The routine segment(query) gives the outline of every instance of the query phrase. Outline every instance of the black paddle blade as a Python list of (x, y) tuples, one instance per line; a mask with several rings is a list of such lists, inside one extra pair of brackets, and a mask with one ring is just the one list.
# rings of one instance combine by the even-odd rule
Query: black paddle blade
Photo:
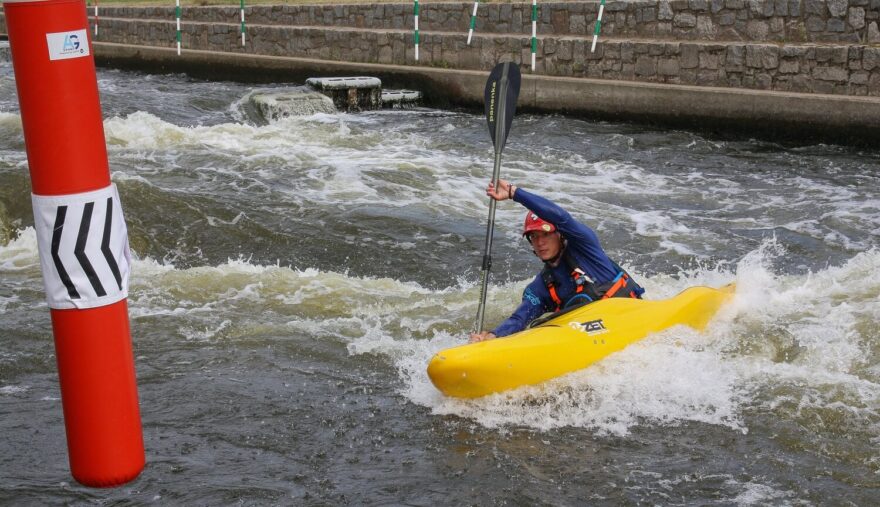
[(485, 87), (484, 99), (485, 109), (490, 135), (497, 152), (504, 147), (514, 116), (521, 83), (521, 76), (518, 66), (512, 62), (504, 62), (495, 66), (490, 74)]

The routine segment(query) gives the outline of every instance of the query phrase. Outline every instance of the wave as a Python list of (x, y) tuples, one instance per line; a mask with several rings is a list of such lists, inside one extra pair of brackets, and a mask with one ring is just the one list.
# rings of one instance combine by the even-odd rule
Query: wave
[[(877, 295), (880, 291), (880, 251), (873, 250), (856, 255), (844, 264), (802, 276), (776, 275), (767, 267), (776, 256), (785, 255), (779, 244), (770, 239), (728, 271), (716, 268), (685, 273), (679, 277), (651, 277), (644, 279), (651, 297), (665, 297), (696, 284), (717, 286), (735, 280), (738, 292), (704, 335), (683, 327), (670, 329), (641, 341), (591, 367), (540, 386), (528, 387), (475, 400), (447, 399), (433, 388), (424, 370), (432, 355), (441, 349), (464, 343), (463, 335), (438, 329), (430, 340), (395, 337), (378, 330), (350, 343), (349, 349), (352, 354), (374, 353), (391, 357), (403, 382), (402, 395), (436, 413), (463, 416), (487, 427), (528, 427), (540, 430), (566, 426), (590, 428), (601, 434), (625, 434), (639, 424), (679, 425), (689, 422), (716, 424), (747, 433), (750, 414), (794, 403), (795, 407), (815, 406), (838, 412), (863, 430), (875, 433), (880, 429), (880, 416), (876, 408), (880, 400), (880, 338), (875, 323), (880, 315)], [(813, 428), (817, 423), (805, 413), (799, 423)]]

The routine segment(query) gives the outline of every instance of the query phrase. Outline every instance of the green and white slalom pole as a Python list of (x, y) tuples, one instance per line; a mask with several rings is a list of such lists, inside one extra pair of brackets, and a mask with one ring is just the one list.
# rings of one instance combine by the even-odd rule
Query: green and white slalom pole
[(591, 49), (591, 53), (595, 52), (598, 37), (600, 32), (601, 26), (601, 21), (605, 5), (605, 0), (601, 0), (597, 20), (595, 26)]
[(475, 0), (472, 15), (470, 20), (469, 33), (468, 31), (467, 45), (471, 45), (472, 35), (474, 31), (477, 12), (479, 0)]
[(240, 7), (241, 29), (241, 38), (242, 46), (245, 46), (246, 33), (245, 18), (245, 0), (240, 0)]
[(95, 0), (94, 9), (94, 38), (96, 38), (97, 39), (99, 31), (99, 9), (98, 0)]
[(181, 21), (180, 23), (181, 13), (180, 0), (176, 0), (176, 8), (175, 12), (176, 16), (176, 35), (177, 55), (180, 56), (181, 54)]
[(419, 0), (414, 0), (414, 40), (415, 60), (418, 61), (419, 59)]
[(531, 47), (531, 71), (534, 72), (536, 63), (537, 39), (536, 34), (537, 12), (537, 0), (532, 0), (532, 5), (531, 22), (532, 26)]

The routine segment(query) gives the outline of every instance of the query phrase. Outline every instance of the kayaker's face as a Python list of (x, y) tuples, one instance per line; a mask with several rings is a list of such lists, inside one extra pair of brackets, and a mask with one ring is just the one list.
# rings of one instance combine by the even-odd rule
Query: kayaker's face
[(536, 255), (543, 261), (549, 261), (557, 257), (561, 250), (562, 246), (561, 236), (556, 232), (551, 232), (535, 231), (530, 234), (529, 238), (533, 249)]

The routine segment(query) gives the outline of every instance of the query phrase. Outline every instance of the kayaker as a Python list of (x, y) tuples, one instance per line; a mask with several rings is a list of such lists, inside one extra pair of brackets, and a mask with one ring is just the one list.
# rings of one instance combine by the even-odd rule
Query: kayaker
[(592, 229), (576, 220), (565, 210), (547, 199), (517, 187), (505, 180), (499, 178), (497, 187), (490, 181), (485, 194), (499, 202), (510, 199), (523, 205), (528, 210), (523, 227), (523, 235), (529, 242), (533, 251), (544, 263), (544, 268), (524, 290), (522, 301), (512, 315), (491, 331), (484, 331), (470, 334), (470, 342), (476, 342), (506, 336), (522, 330), (533, 320), (548, 312), (556, 312), (575, 304), (587, 303), (610, 297), (627, 297), (640, 298), (644, 291), (627, 273), (608, 257), (602, 248), (596, 234)]

